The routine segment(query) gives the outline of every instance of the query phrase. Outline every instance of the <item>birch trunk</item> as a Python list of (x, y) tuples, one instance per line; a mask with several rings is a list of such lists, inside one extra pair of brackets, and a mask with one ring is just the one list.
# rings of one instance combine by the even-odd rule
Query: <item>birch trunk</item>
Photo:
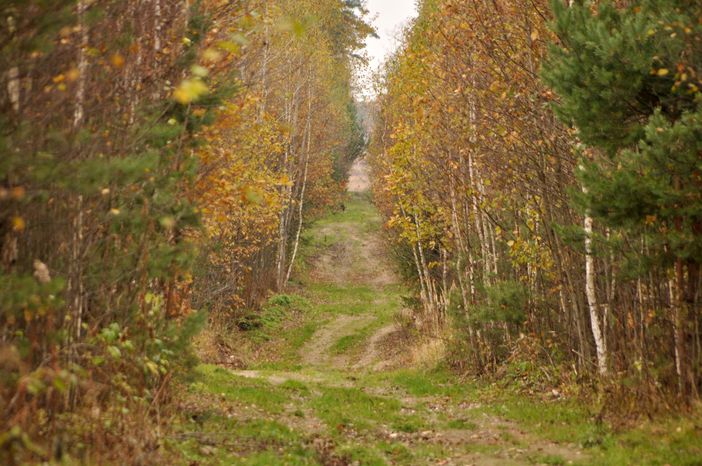
[(86, 54), (88, 45), (89, 33), (85, 19), (87, 6), (86, 0), (79, 0), (77, 6), (78, 23), (80, 31), (80, 40), (78, 50), (78, 79), (76, 85), (75, 103), (73, 121), (73, 126), (75, 130), (82, 124), (84, 117), (85, 89), (86, 85), (88, 63)]
[(308, 174), (308, 168), (311, 149), (311, 127), (312, 105), (312, 100), (311, 71), (308, 66), (308, 103), (306, 123), (306, 136), (305, 159), (304, 164), (302, 185), (300, 195), (298, 211), (298, 223), (294, 246), (289, 265), (287, 271), (284, 286), (289, 281), (296, 256), (298, 251), (301, 232), (303, 224), (303, 213), (304, 199)]
[(597, 356), (598, 370), (601, 375), (607, 375), (608, 371), (607, 350), (600, 318), (597, 300), (595, 277), (595, 268), (594, 257), (592, 253), (592, 244), (593, 220), (587, 211), (584, 220), (585, 246), (586, 258), (585, 270), (586, 276), (586, 294), (588, 302), (591, 323), (591, 327), (595, 343)]
[[(420, 299), (422, 303), (424, 307), (429, 300), (428, 295), (428, 290), (425, 283), (423, 271), (419, 258), (416, 247), (416, 245), (412, 245), (412, 252), (415, 265), (418, 275), (420, 283)], [(401, 203), (400, 204), (400, 209), (403, 217), (407, 217), (408, 215)]]
[(20, 77), (19, 67), (13, 66), (8, 70), (6, 74), (7, 78), (7, 89), (9, 100), (15, 113), (20, 113), (20, 102), (21, 98), (20, 85)]
[(154, 51), (158, 53), (161, 49), (161, 37), (162, 21), (161, 0), (153, 0), (154, 12), (154, 44), (153, 42)]

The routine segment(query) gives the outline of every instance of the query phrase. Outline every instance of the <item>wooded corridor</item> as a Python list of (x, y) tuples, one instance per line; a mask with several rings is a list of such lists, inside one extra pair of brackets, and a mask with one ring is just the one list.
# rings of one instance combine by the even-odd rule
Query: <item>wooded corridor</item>
[[(3, 0), (0, 9), (0, 463), (89, 465), (206, 464), (287, 465), (702, 464), (702, 3), (677, 0), (91, 0)], [(396, 44), (377, 71), (372, 40), (389, 41), (378, 16), (407, 9), (415, 12), (393, 32)]]

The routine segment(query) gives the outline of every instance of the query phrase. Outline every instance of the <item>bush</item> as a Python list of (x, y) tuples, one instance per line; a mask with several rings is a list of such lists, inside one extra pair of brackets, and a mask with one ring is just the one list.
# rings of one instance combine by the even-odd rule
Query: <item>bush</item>
[(487, 303), (479, 307), (478, 311), (475, 316), (475, 319), (480, 322), (499, 322), (519, 326), (525, 322), (526, 318), (526, 310), (528, 303), (528, 294), (526, 289), (523, 284), (515, 281), (504, 281), (496, 284), (486, 289), (487, 299)]

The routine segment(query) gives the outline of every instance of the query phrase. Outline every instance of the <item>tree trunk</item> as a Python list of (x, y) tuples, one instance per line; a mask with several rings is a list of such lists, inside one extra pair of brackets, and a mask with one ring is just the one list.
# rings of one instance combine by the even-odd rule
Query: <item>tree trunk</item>
[(311, 149), (311, 136), (312, 97), (311, 72), (308, 66), (308, 109), (306, 121), (306, 139), (305, 156), (303, 174), (302, 184), (299, 201), (298, 214), (298, 225), (293, 250), (285, 279), (284, 286), (289, 281), (298, 249), (301, 232), (303, 224), (303, 209), (304, 199), (307, 181), (309, 160)]
[(83, 121), (84, 117), (85, 90), (86, 84), (88, 63), (86, 54), (88, 45), (89, 33), (85, 19), (87, 6), (86, 0), (79, 0), (77, 6), (78, 23), (80, 31), (80, 40), (78, 48), (78, 79), (76, 85), (75, 103), (73, 121), (73, 129), (79, 128)]
[(595, 277), (595, 268), (594, 257), (592, 253), (593, 218), (587, 212), (584, 219), (585, 246), (586, 258), (585, 270), (586, 276), (586, 294), (588, 302), (591, 323), (591, 327), (595, 343), (597, 356), (598, 371), (602, 376), (607, 375), (608, 371), (607, 350), (599, 314), (597, 299)]

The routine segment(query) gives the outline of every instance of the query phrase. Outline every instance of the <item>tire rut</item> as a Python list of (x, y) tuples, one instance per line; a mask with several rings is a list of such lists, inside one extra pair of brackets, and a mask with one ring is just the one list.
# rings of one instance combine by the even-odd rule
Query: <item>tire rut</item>
[(330, 351), (333, 345), (340, 339), (353, 333), (367, 324), (373, 321), (374, 316), (367, 314), (361, 315), (343, 315), (338, 317), (328, 324), (324, 326), (315, 333), (307, 344), (303, 346), (300, 352), (301, 362), (306, 366), (329, 366), (337, 368), (345, 368), (347, 365), (347, 360), (342, 356), (335, 357)]

